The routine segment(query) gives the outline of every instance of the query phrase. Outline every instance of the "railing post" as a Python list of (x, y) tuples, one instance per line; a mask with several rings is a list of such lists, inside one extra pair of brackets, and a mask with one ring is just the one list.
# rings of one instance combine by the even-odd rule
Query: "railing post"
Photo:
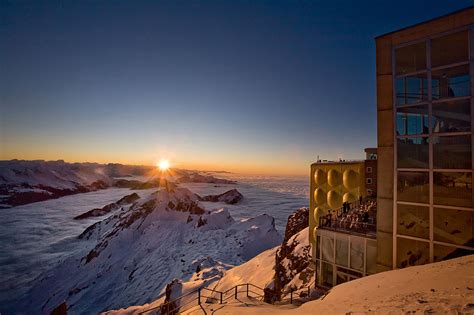
[(238, 289), (236, 284), (235, 289), (235, 293), (234, 296), (236, 300), (238, 296)]
[(220, 304), (223, 304), (223, 292), (220, 292)]
[(248, 298), (249, 296), (249, 285), (247, 282), (246, 287), (246, 292)]
[(198, 291), (198, 304), (201, 305), (201, 288), (199, 288)]
[(310, 297), (310, 284), (308, 287), (308, 292), (307, 293), (309, 299)]

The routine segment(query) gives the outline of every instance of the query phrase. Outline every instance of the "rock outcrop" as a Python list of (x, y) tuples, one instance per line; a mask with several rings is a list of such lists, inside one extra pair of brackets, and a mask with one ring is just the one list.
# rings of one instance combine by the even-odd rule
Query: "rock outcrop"
[(111, 203), (101, 208), (97, 208), (93, 209), (75, 217), (74, 216), (74, 220), (79, 220), (88, 218), (92, 217), (96, 217), (105, 215), (120, 208), (122, 206), (129, 204), (131, 204), (136, 201), (140, 198), (138, 194), (134, 193), (131, 194), (126, 196), (114, 203)]
[(294, 290), (309, 283), (314, 272), (308, 267), (311, 260), (311, 247), (308, 241), (308, 236), (309, 212), (309, 208), (300, 208), (289, 216), (287, 225), (285, 231), (285, 236), (281, 246), (276, 252), (275, 259), (275, 271), (273, 287), (273, 291), (278, 295), (289, 290)]
[(237, 189), (233, 189), (218, 195), (210, 195), (202, 197), (201, 198), (202, 201), (217, 202), (223, 202), (227, 204), (235, 204), (242, 200), (243, 196)]
[(194, 174), (187, 174), (180, 177), (177, 182), (180, 183), (204, 183), (223, 184), (236, 184), (236, 181), (219, 178), (209, 175), (203, 175), (196, 173), (192, 173)]
[(130, 179), (118, 179), (114, 181), (113, 186), (119, 188), (129, 188), (133, 190), (139, 190), (157, 188), (163, 187), (169, 189), (173, 189), (178, 186), (173, 182), (163, 178), (163, 179), (158, 178), (147, 181), (142, 181)]

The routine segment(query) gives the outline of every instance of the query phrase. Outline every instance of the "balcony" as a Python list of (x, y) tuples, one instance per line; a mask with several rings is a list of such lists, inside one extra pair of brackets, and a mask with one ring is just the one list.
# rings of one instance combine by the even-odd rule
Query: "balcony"
[(375, 199), (368, 199), (359, 204), (349, 205), (346, 209), (342, 208), (330, 211), (327, 215), (319, 218), (319, 224), (318, 228), (326, 230), (335, 231), (349, 234), (362, 236), (372, 238), (376, 238), (376, 222), (377, 204)]

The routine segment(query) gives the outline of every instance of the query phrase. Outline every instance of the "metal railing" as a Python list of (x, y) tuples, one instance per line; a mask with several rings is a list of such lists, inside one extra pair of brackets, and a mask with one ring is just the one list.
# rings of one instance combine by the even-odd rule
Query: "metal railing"
[[(162, 315), (177, 315), (194, 307), (199, 306), (205, 315), (206, 312), (202, 305), (203, 303), (210, 304), (225, 304), (231, 299), (238, 300), (239, 296), (239, 293), (245, 293), (247, 298), (255, 298), (260, 299), (264, 302), (265, 295), (271, 295), (273, 303), (279, 302), (279, 304), (283, 304), (288, 303), (293, 304), (295, 300), (294, 294), (298, 291), (307, 291), (307, 296), (309, 299), (311, 292), (311, 284), (297, 290), (293, 289), (290, 290), (281, 294), (265, 291), (265, 289), (250, 283), (246, 283), (236, 285), (225, 291), (214, 290), (207, 287), (202, 287), (188, 292), (170, 301), (164, 302), (159, 306), (147, 309), (138, 314), (144, 314), (148, 312), (159, 310)], [(261, 291), (262, 293), (256, 292), (255, 290)], [(244, 290), (240, 289), (244, 286)], [(212, 295), (205, 295), (206, 293)]]

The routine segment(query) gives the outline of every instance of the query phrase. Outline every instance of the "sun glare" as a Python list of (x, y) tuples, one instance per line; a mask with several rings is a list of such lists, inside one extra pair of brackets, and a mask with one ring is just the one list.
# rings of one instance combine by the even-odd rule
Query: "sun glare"
[(169, 161), (165, 159), (162, 159), (158, 162), (157, 167), (162, 171), (166, 171), (168, 170), (170, 166), (170, 162)]

